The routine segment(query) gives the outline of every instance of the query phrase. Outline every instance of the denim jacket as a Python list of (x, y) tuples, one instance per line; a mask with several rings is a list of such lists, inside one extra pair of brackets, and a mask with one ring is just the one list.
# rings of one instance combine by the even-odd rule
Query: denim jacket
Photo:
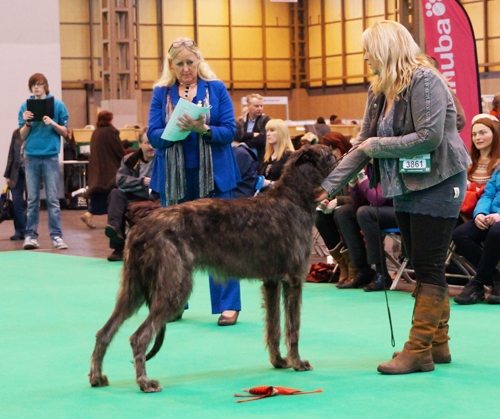
[[(332, 171), (322, 185), (330, 196), (338, 192), (371, 158), (361, 151), (357, 151), (357, 146), (367, 139), (371, 139), (370, 152), (378, 167), (383, 196), (389, 198), (413, 191), (423, 190), (435, 185), (454, 175), (467, 169), (471, 161), (467, 150), (458, 133), (457, 126), (457, 113), (451, 93), (445, 82), (432, 70), (424, 67), (420, 67), (412, 73), (412, 81), (408, 87), (394, 103), (394, 118), (393, 127), (394, 137), (377, 137), (377, 123), (384, 106), (385, 98), (383, 94), (376, 95), (370, 88), (361, 131), (359, 136), (354, 142), (354, 146), (342, 160), (338, 167)], [(431, 154), (431, 169), (430, 173), (406, 174), (399, 173), (399, 158), (407, 158), (427, 153)]]

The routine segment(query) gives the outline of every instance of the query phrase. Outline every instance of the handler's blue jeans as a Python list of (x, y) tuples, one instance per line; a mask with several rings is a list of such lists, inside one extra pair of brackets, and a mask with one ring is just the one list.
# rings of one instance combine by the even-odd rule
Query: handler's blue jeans
[(25, 166), (27, 189), (28, 194), (27, 201), (27, 224), (25, 233), (25, 237), (30, 236), (34, 238), (38, 238), (39, 210), (41, 180), (43, 180), (46, 196), (48, 215), (48, 227), (51, 238), (57, 237), (62, 237), (61, 216), (59, 198), (59, 165), (58, 156), (53, 157), (25, 157)]

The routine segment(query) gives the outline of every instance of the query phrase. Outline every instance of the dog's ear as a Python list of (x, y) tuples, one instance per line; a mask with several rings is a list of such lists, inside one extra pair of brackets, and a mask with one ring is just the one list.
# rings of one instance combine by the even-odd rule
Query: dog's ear
[(294, 163), (295, 166), (300, 166), (300, 165), (309, 163), (314, 165), (316, 166), (318, 162), (317, 161), (317, 153), (314, 146), (309, 144), (302, 146), (297, 152), (297, 156)]

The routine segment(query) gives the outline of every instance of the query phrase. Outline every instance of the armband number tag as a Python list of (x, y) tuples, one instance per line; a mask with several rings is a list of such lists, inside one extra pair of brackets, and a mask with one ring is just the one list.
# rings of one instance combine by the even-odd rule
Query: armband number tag
[(430, 154), (426, 154), (422, 155), (416, 156), (409, 158), (399, 158), (399, 173), (429, 173), (431, 170), (431, 163)]

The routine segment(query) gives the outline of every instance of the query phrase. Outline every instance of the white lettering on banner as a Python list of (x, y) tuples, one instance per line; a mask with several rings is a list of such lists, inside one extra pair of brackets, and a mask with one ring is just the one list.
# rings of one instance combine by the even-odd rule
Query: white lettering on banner
[[(446, 77), (452, 90), (456, 92), (455, 70), (454, 72), (455, 63), (453, 50), (453, 40), (451, 36), (452, 30), (451, 22), (449, 18), (441, 18), (436, 22), (437, 32), (441, 35), (438, 40), (438, 46), (434, 47), (434, 51), (438, 56), (438, 60), (441, 71), (444, 77)], [(425, 5), (426, 12), (425, 13), (428, 18), (435, 16), (442, 17), (446, 12), (446, 6), (439, 0), (430, 0)]]

